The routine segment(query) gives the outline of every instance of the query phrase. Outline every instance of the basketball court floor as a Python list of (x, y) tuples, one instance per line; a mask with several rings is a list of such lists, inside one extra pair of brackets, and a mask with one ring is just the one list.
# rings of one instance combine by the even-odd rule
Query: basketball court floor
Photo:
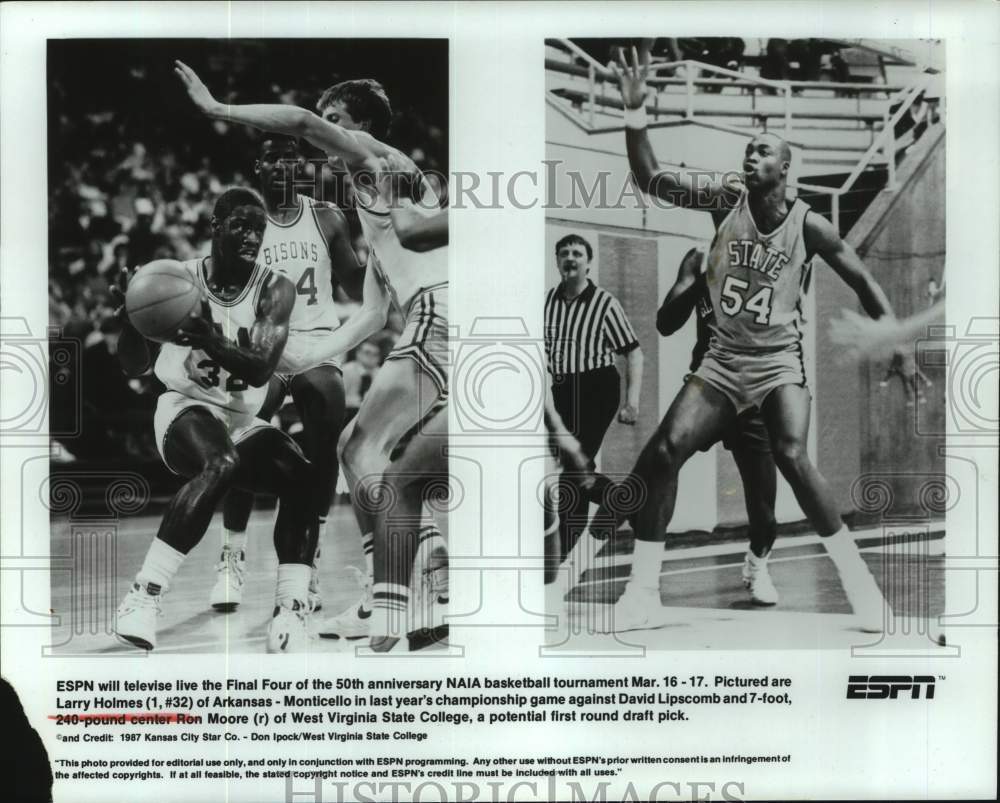
[[(660, 578), (661, 612), (657, 612), (657, 627), (611, 635), (599, 631), (611, 621), (612, 605), (622, 593), (631, 568), (633, 536), (623, 533), (600, 549), (577, 581), (548, 589), (547, 613), (558, 615), (554, 626), (548, 629), (546, 643), (552, 649), (605, 652), (637, 647), (655, 650), (725, 649), (814, 649), (858, 647), (892, 643), (893, 647), (929, 648), (937, 644), (937, 617), (944, 611), (944, 529), (891, 533), (875, 528), (852, 533), (893, 611), (884, 635), (866, 634), (857, 629), (834, 566), (816, 534), (782, 536), (777, 540), (769, 562), (771, 576), (781, 598), (774, 607), (753, 606), (740, 578), (746, 544), (737, 541), (670, 548), (665, 549)], [(690, 543), (692, 539), (683, 536), (675, 540)]]
[[(264, 653), (266, 646), (266, 629), (273, 613), (277, 560), (272, 542), (274, 510), (254, 510), (248, 526), (247, 569), (242, 604), (232, 613), (217, 612), (208, 605), (208, 595), (216, 580), (215, 566), (219, 558), (222, 525), (221, 514), (216, 514), (203, 540), (190, 552), (163, 601), (155, 653)], [(59, 620), (52, 641), (56, 652), (80, 654), (122, 654), (143, 652), (118, 641), (111, 632), (115, 611), (138, 570), (159, 525), (160, 515), (143, 515), (120, 520), (115, 536), (95, 535), (92, 528), (72, 526), (65, 520), (54, 519), (51, 524), (51, 555), (72, 556), (72, 571), (52, 572), (51, 607)], [(354, 567), (363, 571), (364, 561), (358, 529), (349, 504), (336, 504), (330, 513), (320, 566), (323, 609), (311, 615), (313, 633), (325, 618), (339, 613), (358, 598), (361, 590)], [(310, 652), (352, 652), (366, 643), (364, 639), (348, 641), (314, 637), (310, 642)]]
[[(740, 578), (745, 544), (734, 540), (706, 544), (702, 533), (670, 537), (661, 568), (660, 593), (663, 608), (653, 629), (611, 635), (601, 632), (631, 570), (632, 536), (626, 531), (600, 549), (576, 582), (547, 587), (546, 609), (552, 624), (545, 631), (546, 649), (601, 653), (640, 648), (656, 650), (725, 649), (832, 649), (880, 644), (925, 648), (933, 646), (935, 620), (944, 610), (944, 532), (942, 524), (893, 534), (875, 528), (852, 533), (894, 612), (884, 636), (861, 633), (854, 625), (842, 586), (819, 538), (813, 534), (784, 535), (778, 538), (769, 563), (771, 575), (782, 598), (776, 607), (753, 606)], [(192, 550), (163, 600), (155, 653), (260, 653), (265, 651), (266, 629), (273, 610), (277, 560), (271, 542), (274, 510), (255, 510), (248, 526), (247, 572), (242, 605), (232, 613), (218, 613), (207, 604), (220, 548), (221, 515), (216, 515), (203, 541)], [(111, 632), (114, 612), (137, 571), (159, 524), (159, 514), (123, 518), (112, 537), (56, 518), (52, 523), (52, 556), (70, 556), (72, 569), (52, 572), (51, 608), (58, 621), (52, 643), (58, 653), (111, 655), (141, 652), (117, 640)], [(320, 566), (324, 608), (312, 616), (312, 629), (356, 600), (360, 591), (356, 570), (364, 566), (358, 530), (349, 505), (337, 504), (331, 512)], [(352, 652), (365, 642), (315, 638), (309, 643), (312, 652)]]

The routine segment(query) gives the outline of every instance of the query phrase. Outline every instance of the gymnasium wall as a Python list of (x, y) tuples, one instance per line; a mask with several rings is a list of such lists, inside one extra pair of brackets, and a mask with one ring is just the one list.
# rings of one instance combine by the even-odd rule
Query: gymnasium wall
[[(819, 320), (817, 360), (821, 367), (817, 377), (819, 457), (821, 469), (831, 483), (845, 511), (853, 511), (852, 488), (859, 479), (868, 486), (868, 494), (880, 493), (878, 482), (891, 489), (893, 515), (930, 515), (921, 493), (931, 474), (944, 472), (944, 458), (938, 453), (944, 444), (943, 436), (926, 434), (945, 432), (945, 367), (932, 360), (922, 360), (922, 369), (932, 384), (923, 388), (924, 402), (908, 398), (899, 376), (889, 377), (887, 386), (879, 386), (889, 367), (889, 360), (877, 360), (859, 365), (837, 365), (837, 348), (828, 342), (826, 323), (846, 308), (862, 312), (853, 292), (824, 264), (817, 259), (817, 316)], [(898, 192), (880, 194), (854, 227), (848, 238), (886, 293), (897, 315), (903, 318), (929, 306), (927, 293), (928, 279), (943, 282), (945, 259), (945, 163), (944, 130), (930, 132), (912, 147), (900, 169)], [(859, 515), (875, 512), (875, 496), (864, 502), (865, 492), (860, 485), (854, 489), (855, 502), (861, 501)], [(913, 347), (907, 351), (906, 370), (911, 372), (915, 359)]]

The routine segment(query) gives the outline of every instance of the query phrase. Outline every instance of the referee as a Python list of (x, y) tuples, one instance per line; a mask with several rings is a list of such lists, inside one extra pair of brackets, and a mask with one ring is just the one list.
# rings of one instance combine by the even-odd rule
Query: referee
[[(629, 425), (635, 425), (640, 398), (643, 358), (635, 333), (619, 302), (608, 292), (588, 278), (593, 252), (590, 243), (579, 235), (570, 234), (555, 244), (556, 263), (563, 281), (546, 294), (544, 313), (545, 340), (554, 404), (567, 429), (575, 435), (592, 468), (606, 432), (617, 412), (619, 422)], [(563, 557), (571, 549), (579, 532), (586, 526), (589, 500), (582, 494), (574, 494), (575, 501), (562, 511), (559, 530)], [(615, 365), (616, 355), (626, 355), (626, 400), (620, 410), (620, 377)]]

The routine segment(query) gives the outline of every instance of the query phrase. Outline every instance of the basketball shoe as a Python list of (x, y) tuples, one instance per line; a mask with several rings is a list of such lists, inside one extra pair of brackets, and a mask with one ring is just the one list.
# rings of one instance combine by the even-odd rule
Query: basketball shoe
[(321, 552), (320, 545), (317, 546), (311, 566), (310, 577), (308, 591), (308, 599), (309, 607), (311, 612), (316, 612), (322, 609), (323, 604), (320, 589), (319, 570), (318, 565), (320, 560)]
[(359, 598), (339, 614), (328, 618), (322, 623), (318, 631), (319, 636), (325, 638), (337, 638), (354, 639), (367, 637), (370, 633), (370, 620), (372, 613), (372, 584), (371, 579), (366, 573), (354, 566), (348, 567), (356, 581), (361, 587), (361, 593)]
[(275, 607), (273, 617), (268, 627), (267, 638), (267, 653), (295, 653), (307, 651), (309, 638), (308, 629), (308, 607), (297, 600), (292, 600), (291, 605), (281, 604)]
[(596, 629), (601, 633), (622, 632), (657, 627), (665, 623), (661, 600), (658, 588), (638, 586), (630, 576), (624, 591), (619, 599), (602, 622), (597, 623)]
[(745, 558), (742, 570), (742, 579), (745, 587), (750, 593), (752, 604), (763, 606), (771, 606), (777, 604), (779, 596), (770, 576), (767, 566), (767, 556), (759, 557), (753, 554), (752, 550), (748, 549)]
[(151, 583), (144, 587), (139, 582), (134, 582), (116, 612), (114, 632), (119, 638), (141, 649), (152, 650), (156, 645), (156, 620), (162, 613), (160, 606), (161, 595), (159, 586)]
[(228, 547), (224, 547), (220, 556), (220, 561), (216, 566), (217, 579), (210, 593), (210, 606), (216, 610), (226, 612), (234, 611), (242, 601), (243, 586), (245, 582), (246, 562), (244, 550), (233, 550)]

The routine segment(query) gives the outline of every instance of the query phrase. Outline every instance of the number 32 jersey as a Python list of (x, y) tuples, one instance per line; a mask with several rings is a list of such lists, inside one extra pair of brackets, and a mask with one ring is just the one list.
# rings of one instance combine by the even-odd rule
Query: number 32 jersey
[(763, 234), (757, 228), (748, 206), (748, 194), (744, 191), (739, 201), (719, 227), (708, 256), (706, 280), (714, 311), (714, 320), (710, 325), (717, 344), (731, 351), (777, 350), (798, 344), (802, 336), (802, 318), (801, 297), (808, 280), (810, 267), (802, 229), (809, 206), (797, 199), (780, 225), (771, 233)]
[(295, 332), (322, 329), (335, 330), (341, 323), (334, 306), (331, 261), (328, 246), (316, 216), (318, 210), (326, 205), (301, 194), (297, 195), (299, 210), (294, 219), (287, 223), (280, 223), (269, 217), (257, 259), (258, 266), (286, 276), (296, 288), (296, 298), (289, 324), (291, 339)]
[[(267, 384), (258, 388), (251, 386), (244, 380), (232, 375), (203, 351), (170, 343), (163, 343), (154, 368), (155, 374), (166, 387), (187, 397), (238, 414), (255, 416), (264, 403), (267, 392)], [(257, 265), (242, 292), (232, 300), (226, 301), (215, 296), (208, 287), (206, 258), (187, 261), (183, 264), (208, 300), (214, 322), (229, 340), (238, 342), (241, 336), (246, 338), (256, 319), (261, 294), (271, 280), (273, 273)]]

